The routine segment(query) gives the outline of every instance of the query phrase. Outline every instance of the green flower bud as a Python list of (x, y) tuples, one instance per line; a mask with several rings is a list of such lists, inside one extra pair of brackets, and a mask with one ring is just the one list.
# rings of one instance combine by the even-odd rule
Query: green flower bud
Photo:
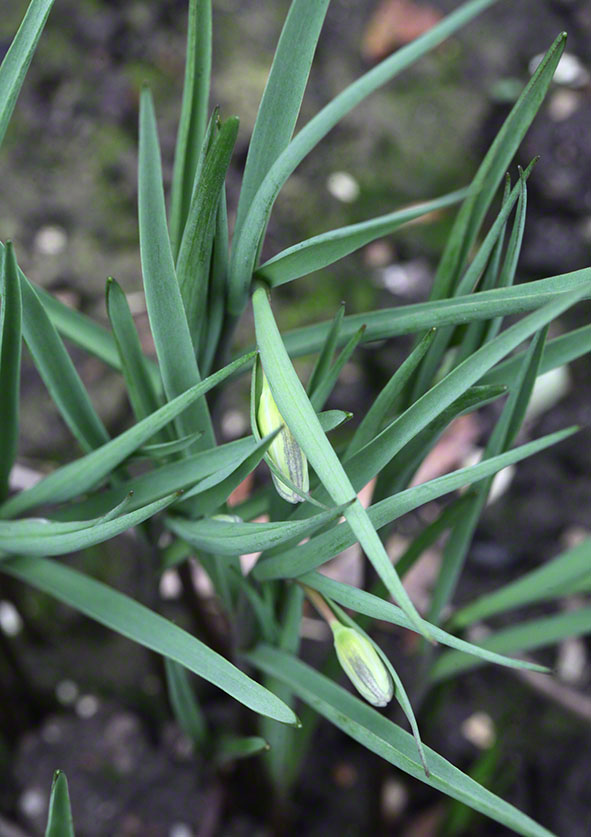
[[(268, 455), (278, 470), (283, 474), (304, 494), (309, 491), (309, 479), (307, 459), (293, 435), (286, 425), (279, 411), (270, 389), (266, 376), (263, 371), (262, 376), (262, 389), (257, 412), (257, 422), (261, 436), (269, 435), (279, 427), (283, 428), (274, 439), (268, 450)], [(302, 498), (272, 472), (272, 477), (276, 490), (282, 498), (291, 503), (301, 502)]]
[(383, 707), (387, 705), (393, 697), (394, 689), (392, 678), (373, 645), (362, 635), (352, 628), (344, 626), (335, 619), (330, 625), (333, 632), (335, 649), (340, 664), (350, 680), (362, 697), (374, 706)]

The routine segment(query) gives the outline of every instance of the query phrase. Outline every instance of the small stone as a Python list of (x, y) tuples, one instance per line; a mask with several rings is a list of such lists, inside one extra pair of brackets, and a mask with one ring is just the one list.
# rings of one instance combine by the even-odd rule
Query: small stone
[(358, 183), (353, 176), (346, 172), (338, 171), (331, 174), (328, 178), (326, 183), (328, 192), (335, 198), (340, 201), (346, 203), (352, 203), (357, 199), (360, 193), (360, 188)]
[(495, 727), (492, 719), (486, 712), (476, 712), (471, 715), (462, 723), (461, 728), (462, 733), (466, 739), (480, 749), (487, 749), (491, 747), (495, 740)]

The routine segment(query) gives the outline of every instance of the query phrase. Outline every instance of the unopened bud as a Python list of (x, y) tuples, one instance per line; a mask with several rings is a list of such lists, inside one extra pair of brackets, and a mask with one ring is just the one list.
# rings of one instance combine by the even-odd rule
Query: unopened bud
[(394, 688), (392, 679), (388, 671), (372, 644), (353, 628), (347, 627), (335, 620), (330, 624), (333, 632), (335, 649), (340, 664), (350, 680), (362, 697), (374, 706), (383, 707), (389, 703), (393, 696)]
[[(284, 474), (298, 490), (305, 494), (309, 491), (309, 479), (307, 458), (284, 421), (281, 415), (271, 392), (266, 376), (262, 372), (262, 389), (257, 412), (257, 422), (261, 436), (267, 436), (278, 428), (283, 427), (271, 444), (268, 450), (268, 455), (280, 473)], [(291, 503), (301, 502), (302, 498), (272, 472), (272, 477), (276, 490), (282, 498)]]

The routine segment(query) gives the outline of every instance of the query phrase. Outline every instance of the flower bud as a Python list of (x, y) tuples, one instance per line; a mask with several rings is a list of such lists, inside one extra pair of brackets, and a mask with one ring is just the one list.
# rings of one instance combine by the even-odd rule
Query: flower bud
[(387, 705), (393, 697), (394, 689), (392, 679), (388, 671), (371, 642), (353, 628), (347, 627), (335, 620), (330, 624), (333, 632), (335, 649), (340, 664), (350, 680), (362, 697), (374, 706), (383, 707)]
[[(262, 376), (262, 389), (257, 412), (257, 421), (260, 434), (265, 436), (282, 427), (268, 449), (268, 455), (277, 469), (289, 479), (305, 495), (309, 490), (309, 479), (307, 459), (293, 435), (286, 425), (279, 411), (270, 389), (266, 376), (263, 371)], [(291, 503), (302, 502), (302, 498), (272, 472), (272, 477), (276, 490), (282, 498)]]

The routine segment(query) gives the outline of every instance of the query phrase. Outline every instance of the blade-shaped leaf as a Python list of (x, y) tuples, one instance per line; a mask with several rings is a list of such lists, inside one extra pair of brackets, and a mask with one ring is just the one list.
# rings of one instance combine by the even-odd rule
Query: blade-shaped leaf
[(12, 42), (0, 66), (0, 147), (2, 142), (24, 80), (47, 19), (53, 5), (54, 0), (30, 0), (26, 13)]
[[(367, 326), (361, 342), (365, 343), (430, 329), (488, 319), (499, 316), (520, 314), (537, 309), (568, 291), (580, 288), (584, 299), (591, 296), (589, 282), (591, 278), (591, 267), (580, 270), (507, 288), (496, 288), (484, 292), (448, 299), (383, 309), (367, 313), (345, 316), (338, 336), (338, 345), (343, 345), (363, 325)], [(289, 331), (284, 336), (286, 347), (290, 356), (295, 357), (319, 351), (331, 326), (330, 321)]]
[[(167, 228), (159, 144), (152, 98), (148, 89), (144, 87), (141, 94), (138, 187), (140, 250), (147, 309), (165, 390), (167, 397), (172, 399), (199, 383), (200, 378), (186, 317), (176, 276)], [(179, 435), (188, 435), (199, 430), (204, 434), (196, 444), (196, 449), (212, 447), (215, 441), (207, 404), (203, 397), (198, 397), (178, 419)]]
[(564, 589), (580, 579), (591, 576), (591, 539), (587, 538), (581, 543), (532, 571), (523, 575), (517, 580), (481, 597), (458, 610), (450, 621), (454, 629), (461, 629), (476, 621), (488, 618), (493, 615), (537, 602), (553, 599), (563, 594)]
[(317, 43), (330, 0), (293, 0), (281, 33), (258, 112), (249, 146), (238, 206), (235, 233), (238, 238), (247, 213), (254, 197), (269, 169), (291, 140), (301, 105)]
[(378, 238), (388, 235), (410, 221), (454, 204), (466, 197), (467, 189), (462, 189), (436, 199), (415, 205), (363, 222), (326, 232), (292, 246), (278, 254), (256, 269), (256, 274), (272, 286), (280, 285), (323, 268), (334, 263)]
[(84, 549), (111, 539), (132, 527), (150, 518), (171, 504), (178, 495), (172, 495), (127, 514), (100, 522), (89, 521), (90, 525), (73, 531), (52, 534), (53, 527), (68, 525), (48, 523), (39, 533), (27, 531), (18, 535), (14, 533), (4, 536), (0, 527), (0, 548), (10, 554), (17, 554), (37, 556), (60, 555)]
[(309, 378), (307, 388), (308, 393), (312, 393), (318, 384), (324, 377), (327, 373), (333, 360), (334, 353), (338, 344), (338, 338), (342, 321), (345, 313), (345, 304), (342, 302), (331, 324), (317, 358)]
[(308, 154), (344, 116), (372, 93), (405, 69), (495, 2), (495, 0), (473, 0), (458, 9), (411, 43), (398, 50), (345, 89), (320, 111), (297, 135), (278, 156), (268, 170), (255, 193), (249, 196), (245, 206), (244, 222), (234, 243), (231, 263), (228, 308), (231, 315), (239, 316), (244, 308), (258, 252), (260, 240), (276, 197), (286, 180)]
[[(500, 455), (400, 492), (375, 504), (368, 509), (370, 519), (376, 530), (420, 506), (459, 488), (490, 476), (499, 470), (536, 453), (562, 440), (575, 432), (572, 428), (542, 438)], [(260, 580), (296, 577), (322, 564), (356, 542), (356, 537), (347, 524), (343, 523), (313, 538), (307, 543), (284, 552), (278, 556), (259, 562), (253, 571), (253, 575)]]
[(260, 285), (254, 292), (253, 303), (256, 333), (262, 364), (280, 413), (326, 489), (336, 504), (345, 506), (344, 516), (380, 577), (421, 633), (428, 637), (428, 629), (422, 621), (398, 577), (374, 527), (360, 502), (342, 465), (321, 427), (314, 409), (295, 371), (284, 346), (272, 313), (266, 289)]
[(532, 837), (553, 837), (550, 833), (514, 807), (488, 791), (429, 748), (425, 748), (431, 776), (426, 777), (417, 754), (413, 737), (376, 710), (291, 655), (267, 646), (259, 646), (246, 657), (256, 667), (288, 684), (296, 695), (348, 735), (395, 766), (414, 777), (501, 823), (520, 834)]
[[(508, 653), (523, 652), (554, 644), (569, 637), (585, 635), (591, 633), (591, 607), (584, 607), (560, 613), (534, 620), (527, 621), (512, 627), (496, 632), (479, 643), (481, 648), (498, 653)], [(483, 664), (482, 660), (467, 657), (454, 651), (444, 653), (435, 663), (430, 672), (430, 682), (437, 682), (470, 670)]]
[[(416, 630), (399, 607), (375, 595), (335, 580), (320, 573), (310, 572), (298, 579), (304, 584), (316, 590), (329, 598), (354, 611), (372, 618), (388, 622), (412, 630)], [(549, 669), (535, 663), (512, 658), (459, 638), (435, 626), (431, 626), (433, 635), (437, 642), (462, 652), (462, 656), (466, 654), (477, 657), (485, 661), (507, 667), (530, 670), (547, 673)]]
[(109, 276), (106, 286), (106, 307), (119, 354), (121, 367), (125, 379), (128, 395), (135, 417), (139, 421), (152, 413), (161, 406), (145, 361), (139, 338), (125, 294), (115, 279)]
[(9, 517), (14, 516), (42, 503), (55, 503), (71, 499), (77, 495), (94, 487), (120, 463), (194, 401), (229, 376), (234, 369), (248, 361), (249, 356), (244, 356), (171, 401), (149, 416), (100, 448), (73, 462), (58, 469), (31, 488), (11, 498), (0, 507), (0, 517)]
[(207, 311), (206, 305), (213, 238), (217, 211), (224, 182), (237, 136), (239, 121), (237, 117), (231, 117), (224, 122), (215, 134), (211, 147), (205, 158), (199, 179), (195, 184), (181, 242), (176, 268), (177, 276), (182, 298), (194, 345), (198, 350), (200, 337)]
[(190, 685), (187, 669), (166, 656), (164, 660), (169, 700), (178, 723), (195, 747), (199, 748), (204, 743), (207, 733), (206, 722), (201, 709)]
[(211, 67), (212, 45), (211, 41), (212, 19), (211, 0), (189, 0), (187, 42), (181, 114), (178, 128), (174, 162), (170, 217), (170, 231), (173, 253), (176, 258), (189, 208), (198, 155), (205, 132), (207, 120)]
[(47, 559), (23, 556), (0, 561), (0, 570), (35, 587), (129, 639), (179, 663), (194, 673), (215, 685), (254, 711), (284, 723), (297, 724), (297, 719), (292, 710), (270, 692), (190, 634), (131, 598), (69, 567)]
[(474, 190), (468, 197), (459, 212), (435, 278), (431, 298), (441, 298), (449, 295), (454, 288), (499, 184), (543, 101), (565, 46), (566, 35), (563, 31), (555, 40), (512, 109), (482, 162), (472, 184)]
[(302, 539), (310, 536), (319, 528), (341, 514), (342, 507), (328, 512), (321, 512), (303, 521), (282, 521), (251, 523), (228, 522), (210, 519), (195, 521), (169, 516), (165, 524), (179, 537), (196, 547), (212, 553), (231, 556), (240, 555), (271, 548), (294, 538)]
[(0, 469), (0, 500), (4, 500), (9, 493), (9, 478), (17, 453), (19, 426), (19, 402), (22, 342), (22, 301), (18, 269), (12, 244), (7, 243), (6, 254), (0, 265), (2, 300), (0, 327)]
[(94, 409), (87, 392), (57, 331), (51, 322), (35, 290), (24, 274), (20, 273), (23, 310), (23, 335), (38, 370), (54, 402), (68, 426), (84, 451), (93, 450), (108, 441), (109, 436), (101, 420)]
[(45, 833), (45, 837), (74, 837), (74, 830), (66, 774), (59, 770), (55, 770), (53, 778), (49, 804), (48, 819)]

